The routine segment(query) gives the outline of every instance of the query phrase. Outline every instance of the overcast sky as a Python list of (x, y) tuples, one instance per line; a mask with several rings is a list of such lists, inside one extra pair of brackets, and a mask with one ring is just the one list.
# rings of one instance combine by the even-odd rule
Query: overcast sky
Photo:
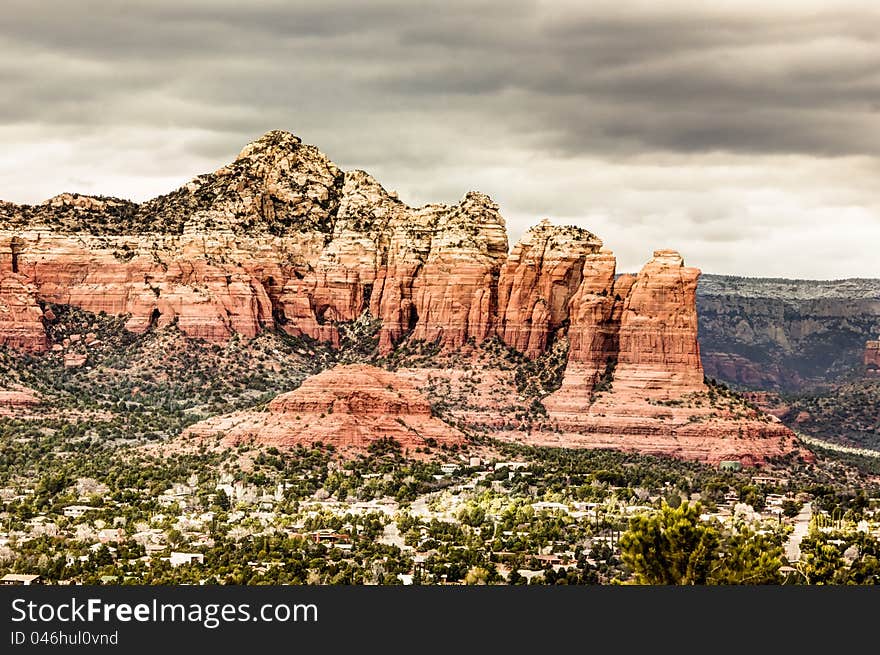
[(0, 199), (36, 203), (65, 190), (145, 200), (231, 161), (244, 144), (271, 129), (286, 129), (315, 144), (345, 169), (365, 168), (409, 204), (458, 201), (470, 188), (490, 194), (500, 206), (513, 241), (541, 218), (580, 225), (598, 234), (618, 256), (620, 271), (637, 270), (656, 248), (673, 247), (705, 272), (807, 278), (880, 277), (880, 2), (797, 0), (535, 1), (323, 1), (314, 3), (211, 0), (41, 1), (0, 0)]

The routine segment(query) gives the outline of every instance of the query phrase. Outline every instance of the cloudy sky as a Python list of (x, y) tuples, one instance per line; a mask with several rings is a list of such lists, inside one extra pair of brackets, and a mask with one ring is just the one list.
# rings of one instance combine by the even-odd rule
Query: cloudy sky
[(673, 247), (706, 272), (808, 278), (880, 277), (880, 4), (874, 0), (822, 2), (811, 0), (494, 1), (326, 0), (314, 3), (212, 0), (41, 1), (0, 0), (0, 199), (36, 203), (65, 190), (143, 200), (175, 188), (198, 173), (214, 170), (233, 158), (244, 144), (270, 129), (286, 129), (317, 145), (344, 169), (365, 168), (410, 204), (458, 201), (469, 188), (489, 193), (500, 205), (513, 240), (540, 218), (584, 226), (601, 236), (618, 255), (621, 270), (637, 270), (655, 248)]

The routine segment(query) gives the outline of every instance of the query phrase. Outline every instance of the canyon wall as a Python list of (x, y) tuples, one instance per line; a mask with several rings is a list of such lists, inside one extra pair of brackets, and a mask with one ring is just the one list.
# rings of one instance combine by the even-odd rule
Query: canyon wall
[(802, 392), (846, 382), (866, 370), (866, 342), (876, 340), (880, 332), (880, 279), (850, 279), (826, 281), (747, 278), (729, 276), (703, 275), (700, 279), (697, 294), (702, 362), (707, 376), (741, 388)]
[(20, 241), (10, 236), (0, 238), (0, 345), (33, 352), (41, 352), (47, 349), (46, 333), (42, 322), (43, 312), (37, 301), (37, 288), (27, 276), (20, 274), (17, 258)]

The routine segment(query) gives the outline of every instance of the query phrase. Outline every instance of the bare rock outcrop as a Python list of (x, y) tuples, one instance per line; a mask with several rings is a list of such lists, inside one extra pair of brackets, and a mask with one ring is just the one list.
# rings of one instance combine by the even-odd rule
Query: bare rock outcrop
[(26, 411), (34, 408), (40, 405), (41, 400), (38, 394), (29, 388), (18, 385), (14, 385), (8, 388), (0, 388), (0, 416), (13, 416), (22, 411)]
[(489, 197), (471, 192), (459, 204), (409, 208), (362, 170), (344, 173), (322, 153), (288, 133), (275, 131), (246, 146), (233, 163), (195, 179), (174, 192), (139, 205), (116, 199), (63, 194), (37, 206), (0, 205), (0, 258), (16, 261), (16, 268), (34, 285), (38, 299), (114, 314), (130, 314), (129, 329), (140, 332), (175, 321), (190, 336), (221, 342), (236, 333), (249, 337), (276, 323), (289, 333), (337, 343), (337, 323), (356, 319), (367, 308), (383, 320), (382, 347), (386, 351), (410, 335), (454, 348), (473, 338), (480, 341), (490, 334), (498, 272), (508, 252), (504, 221)]
[(587, 258), (596, 258), (602, 246), (602, 241), (588, 231), (573, 227), (558, 227), (545, 220), (529, 230), (513, 249), (502, 269), (498, 285), (498, 312), (496, 332), (506, 344), (533, 358), (544, 352), (551, 336), (569, 317), (569, 302), (581, 287), (586, 294), (596, 287), (610, 287), (613, 281), (614, 259), (610, 254), (591, 260), (591, 266), (585, 267)]
[[(563, 435), (564, 443), (570, 446), (609, 447), (713, 462), (734, 458), (750, 466), (787, 453), (801, 451), (793, 433), (775, 417), (769, 417), (734, 399), (722, 399), (705, 384), (697, 338), (695, 295), (699, 269), (685, 267), (682, 257), (674, 251), (660, 250), (635, 277), (623, 275), (613, 280), (613, 260), (596, 259), (592, 269), (600, 274), (584, 275), (584, 283), (571, 302), (570, 353), (561, 387), (542, 402)], [(559, 436), (537, 433), (528, 438), (533, 443), (551, 445), (558, 442)], [(587, 279), (596, 280), (588, 288)]]
[(318, 443), (331, 444), (344, 453), (362, 453), (381, 438), (393, 438), (403, 449), (413, 451), (417, 448), (463, 444), (465, 440), (461, 432), (433, 416), (430, 404), (407, 378), (385, 370), (365, 365), (347, 365), (336, 367), (306, 379), (298, 389), (278, 396), (267, 404), (264, 411), (250, 410), (212, 418), (188, 428), (183, 438), (200, 438), (221, 437), (224, 444), (235, 445), (245, 443), (281, 447), (290, 447)]
[(870, 341), (866, 343), (864, 358), (864, 363), (867, 373), (871, 375), (880, 375), (880, 341)]
[(640, 271), (627, 296), (620, 321), (618, 362), (614, 378), (617, 386), (637, 390), (650, 387), (679, 391), (702, 390), (704, 377), (697, 338), (698, 325), (695, 298), (700, 269), (685, 266), (681, 254), (670, 250), (654, 251), (654, 256)]
[(46, 350), (48, 345), (43, 320), (43, 312), (37, 301), (37, 290), (27, 277), (19, 273), (18, 252), (20, 244), (16, 239), (0, 237), (0, 345), (32, 352), (41, 352)]
[(676, 397), (685, 393), (705, 391), (704, 378), (697, 340), (697, 321), (695, 294), (699, 269), (685, 267), (683, 259), (676, 251), (661, 250), (644, 266), (637, 276), (614, 276), (614, 257), (609, 253), (599, 253), (587, 259), (583, 284), (571, 301), (570, 354), (561, 388), (544, 401), (551, 414), (570, 415), (591, 405), (596, 391), (613, 387), (616, 396), (631, 395), (638, 404), (648, 390), (663, 397)]

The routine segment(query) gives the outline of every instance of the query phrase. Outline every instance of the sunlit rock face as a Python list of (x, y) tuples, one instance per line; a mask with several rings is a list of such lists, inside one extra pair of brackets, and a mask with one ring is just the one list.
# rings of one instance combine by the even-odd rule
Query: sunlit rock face
[(403, 450), (414, 452), (416, 448), (458, 445), (465, 443), (465, 436), (455, 428), (434, 417), (429, 403), (409, 380), (392, 372), (366, 365), (346, 365), (336, 367), (309, 378), (296, 390), (278, 396), (268, 403), (264, 411), (244, 411), (212, 418), (190, 427), (182, 438), (209, 439), (217, 435), (226, 445), (253, 444), (265, 446), (290, 447), (320, 443), (331, 445), (344, 454), (364, 453), (373, 444), (384, 439), (394, 440)]

